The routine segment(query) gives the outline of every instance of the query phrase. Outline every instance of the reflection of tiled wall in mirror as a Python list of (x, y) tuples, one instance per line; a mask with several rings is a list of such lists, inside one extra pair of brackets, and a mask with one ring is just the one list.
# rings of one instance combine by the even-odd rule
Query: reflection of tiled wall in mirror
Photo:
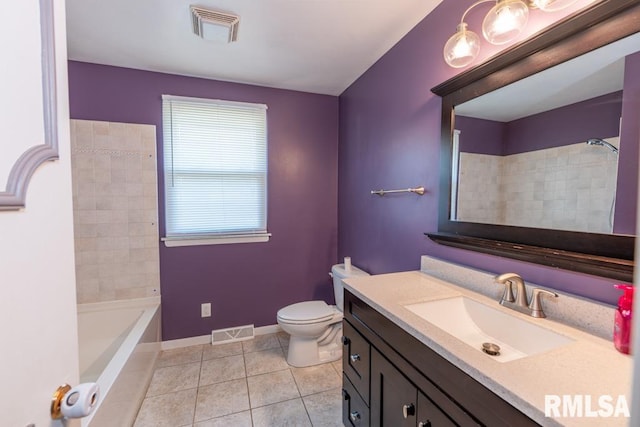
[[(615, 198), (618, 159), (616, 154), (604, 147), (580, 143), (565, 146), (505, 156), (465, 153), (460, 153), (460, 171), (458, 197), (458, 220), (472, 222), (602, 233), (611, 233)], [(620, 138), (608, 138), (607, 141), (617, 147)]]
[(458, 203), (456, 220), (483, 223), (504, 224), (504, 211), (501, 180), (502, 176), (502, 156), (469, 153), (461, 152), (459, 160)]

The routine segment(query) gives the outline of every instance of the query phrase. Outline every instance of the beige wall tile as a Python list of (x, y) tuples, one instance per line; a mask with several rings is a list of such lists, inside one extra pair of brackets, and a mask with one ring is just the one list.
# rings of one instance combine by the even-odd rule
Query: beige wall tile
[(110, 169), (110, 176), (111, 182), (116, 183), (124, 183), (128, 182), (127, 177), (130, 172), (129, 170), (125, 169), (120, 169), (114, 168), (116, 169)]
[[(125, 194), (130, 197), (133, 196), (138, 197), (143, 196), (144, 192), (144, 187), (142, 183), (141, 183), (135, 182), (137, 183), (127, 183), (125, 187)], [(155, 195), (155, 192), (152, 194)]]
[(157, 213), (157, 183), (155, 160), (156, 141), (155, 126), (94, 121), (72, 120), (72, 174), (74, 193), (74, 222), (76, 226), (76, 237), (75, 242), (78, 278), (77, 294), (79, 302), (89, 302), (136, 298), (157, 295), (159, 290), (159, 271)]
[[(100, 151), (96, 147), (96, 150), (92, 153), (94, 169), (97, 170), (102, 170), (111, 171), (111, 157), (108, 153)], [(74, 161), (72, 157), (72, 162)]]
[(128, 288), (124, 289), (116, 289), (115, 291), (116, 299), (128, 299), (143, 298), (151, 296), (146, 288)]
[(92, 131), (94, 135), (108, 136), (109, 134), (109, 122), (103, 121), (91, 121), (88, 123), (91, 123), (92, 127)]

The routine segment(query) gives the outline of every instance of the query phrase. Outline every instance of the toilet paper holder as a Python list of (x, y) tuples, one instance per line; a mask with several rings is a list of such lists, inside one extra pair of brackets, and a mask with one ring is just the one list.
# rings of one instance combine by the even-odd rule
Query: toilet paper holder
[(71, 386), (67, 384), (63, 384), (57, 388), (52, 397), (51, 406), (50, 410), (52, 419), (59, 419), (63, 418), (61, 408), (64, 397), (71, 389)]
[(65, 418), (80, 418), (89, 415), (93, 410), (98, 402), (99, 396), (99, 386), (95, 383), (84, 383), (72, 388), (69, 384), (63, 384), (57, 388), (53, 394), (50, 408), (51, 418), (55, 420)]

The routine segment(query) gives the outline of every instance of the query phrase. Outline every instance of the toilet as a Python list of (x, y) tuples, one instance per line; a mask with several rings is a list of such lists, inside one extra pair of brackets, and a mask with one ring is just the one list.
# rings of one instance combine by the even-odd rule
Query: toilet
[(350, 266), (346, 268), (344, 264), (337, 264), (332, 267), (330, 275), (332, 276), (336, 306), (330, 305), (323, 301), (318, 300), (295, 303), (282, 308), (277, 313), (277, 322), (282, 329), (290, 335), (290, 340), (287, 358), (288, 364), (295, 367), (306, 367), (337, 360), (341, 357), (342, 347), (343, 289), (342, 279), (357, 276), (368, 276), (369, 274), (354, 266)]

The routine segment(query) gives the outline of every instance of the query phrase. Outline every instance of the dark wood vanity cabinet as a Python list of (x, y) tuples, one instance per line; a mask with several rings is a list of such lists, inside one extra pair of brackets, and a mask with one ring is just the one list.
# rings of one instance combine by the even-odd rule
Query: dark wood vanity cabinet
[(458, 425), (454, 422), (435, 404), (381, 354), (373, 348), (371, 360), (371, 426), (415, 427), (454, 427)]
[(369, 426), (394, 427), (440, 427), (461, 426), (520, 427), (537, 426), (539, 425), (485, 387), (349, 292), (345, 291), (345, 316), (343, 324), (343, 424), (348, 427)]

